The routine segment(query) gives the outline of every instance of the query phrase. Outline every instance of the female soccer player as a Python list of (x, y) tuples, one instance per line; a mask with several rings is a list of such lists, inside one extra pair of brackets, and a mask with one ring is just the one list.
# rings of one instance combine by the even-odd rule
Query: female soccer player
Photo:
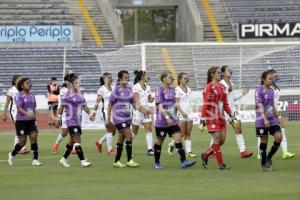
[(99, 106), (100, 102), (102, 102), (101, 112), (100, 114), (103, 122), (104, 122), (106, 129), (107, 133), (101, 138), (95, 142), (96, 145), (99, 153), (102, 153), (102, 143), (106, 141), (108, 151), (108, 155), (112, 155), (111, 156), (115, 155), (115, 151), (112, 147), (113, 136), (115, 135), (116, 131), (116, 127), (112, 124), (108, 124), (107, 115), (108, 117), (107, 108), (108, 110), (109, 99), (111, 95), (113, 88), (112, 83), (113, 79), (111, 74), (107, 72), (105, 72), (100, 78), (100, 87), (97, 92), (97, 96), (96, 103), (94, 107), (94, 112), (92, 115), (94, 118), (95, 116)]
[[(139, 106), (146, 110), (148, 110), (148, 112), (151, 112), (149, 103), (153, 103), (154, 99), (151, 95), (151, 89), (149, 85), (147, 85), (148, 77), (147, 72), (143, 71), (135, 71), (135, 76), (133, 90), (133, 94), (136, 102), (139, 102)], [(150, 115), (146, 115), (137, 110), (134, 110), (133, 114), (132, 129), (133, 134), (136, 135), (138, 134), (139, 126), (142, 125), (144, 126), (146, 134), (147, 150), (148, 148), (147, 155), (152, 156), (154, 155), (153, 147), (152, 124), (152, 116)]]
[(16, 134), (19, 139), (18, 143), (15, 145), (13, 150), (9, 154), (8, 163), (11, 167), (14, 163), (14, 158), (26, 143), (28, 135), (31, 143), (31, 150), (33, 154), (33, 158), (32, 165), (35, 166), (40, 166), (43, 164), (38, 161), (38, 146), (37, 142), (38, 134), (38, 129), (36, 123), (36, 103), (35, 96), (30, 93), (31, 87), (31, 83), (30, 79), (26, 78), (22, 78), (18, 83), (17, 88), (19, 92), (15, 97), (15, 101), (17, 109), (16, 120), (15, 124), (16, 130)]
[[(188, 79), (188, 74), (184, 72), (180, 73), (179, 73), (177, 82), (176, 93), (176, 100), (179, 105), (177, 112), (177, 115), (179, 119), (178, 125), (179, 125), (181, 132), (181, 136), (184, 138), (185, 148), (187, 155), (187, 156), (192, 158), (197, 157), (197, 155), (192, 153), (192, 145), (190, 136), (193, 126), (192, 108), (191, 105), (191, 90), (188, 86), (189, 78)], [(174, 140), (169, 144), (168, 152), (171, 156), (174, 148)]]
[(219, 83), (221, 80), (221, 71), (220, 67), (211, 67), (207, 73), (207, 84), (204, 90), (203, 95), (203, 103), (201, 115), (200, 125), (204, 127), (207, 126), (208, 131), (211, 135), (213, 139), (213, 143), (207, 150), (207, 151), (201, 154), (202, 162), (204, 168), (207, 169), (208, 159), (210, 155), (214, 154), (215, 158), (217, 162), (217, 168), (220, 170), (229, 170), (229, 167), (226, 166), (223, 161), (223, 156), (221, 151), (221, 147), (224, 143), (226, 138), (226, 123), (224, 109), (233, 121), (232, 113), (228, 103), (225, 87)]
[[(255, 94), (256, 116), (256, 134), (258, 138), (259, 136), (261, 141), (260, 145), (260, 149), (261, 163), (262, 170), (267, 171), (273, 171), (272, 162), (272, 157), (277, 151), (279, 147), (282, 140), (282, 135), (281, 130), (278, 119), (280, 115), (279, 115), (274, 104), (274, 90), (272, 89), (273, 81), (273, 70), (268, 70), (263, 72), (261, 78), (261, 85), (255, 89)], [(273, 135), (275, 140), (268, 155), (266, 154), (268, 139), (268, 134)]]
[(190, 167), (196, 163), (196, 161), (192, 161), (186, 160), (185, 150), (183, 148), (181, 135), (181, 131), (178, 125), (178, 119), (176, 114), (176, 110), (181, 110), (180, 106), (176, 100), (175, 88), (173, 86), (174, 79), (171, 73), (168, 71), (161, 74), (161, 80), (162, 84), (157, 90), (155, 99), (156, 105), (156, 118), (155, 122), (156, 136), (156, 142), (154, 146), (154, 152), (155, 162), (154, 169), (161, 169), (163, 168), (160, 163), (161, 148), (165, 138), (167, 134), (174, 139), (175, 143), (175, 147), (180, 157), (181, 165), (182, 168), (186, 168)]
[[(52, 152), (56, 154), (58, 153), (59, 145), (62, 142), (63, 138), (67, 136), (68, 134), (68, 130), (66, 122), (66, 112), (64, 109), (61, 119), (61, 132), (57, 137), (56, 141), (53, 146), (52, 151)], [(61, 107), (61, 99), (63, 99), (67, 94), (69, 90), (70, 84), (70, 79), (76, 75), (73, 73), (72, 73), (70, 74), (65, 75), (64, 79), (64, 83), (62, 87), (59, 91), (59, 103), (58, 107)], [(74, 148), (73, 147), (72, 154), (76, 154), (76, 152)]]
[(230, 122), (232, 123), (230, 123), (234, 130), (235, 131), (236, 141), (240, 151), (240, 157), (242, 158), (246, 158), (250, 157), (254, 154), (253, 153), (246, 149), (245, 141), (242, 132), (241, 119), (240, 121), (239, 114), (237, 108), (236, 101), (240, 99), (244, 96), (249, 92), (249, 89), (245, 89), (241, 92), (235, 91), (233, 91), (233, 83), (231, 82), (232, 72), (232, 71), (229, 66), (222, 66), (221, 71), (221, 75), (222, 79), (220, 83), (225, 86), (228, 102), (231, 109), (236, 118), (236, 123)]
[[(81, 145), (81, 136), (82, 132), (81, 127), (81, 121), (82, 109), (91, 116), (90, 110), (87, 106), (86, 101), (83, 95), (80, 91), (79, 86), (79, 80), (77, 76), (73, 76), (70, 80), (70, 88), (68, 92), (65, 97), (61, 99), (61, 106), (58, 111), (58, 118), (60, 118), (65, 108), (66, 110), (66, 122), (70, 136), (70, 140), (66, 146), (66, 149), (63, 156), (59, 162), (65, 167), (70, 167), (70, 166), (67, 160), (74, 146), (82, 167), (90, 167), (91, 163), (84, 159), (83, 151)], [(56, 121), (56, 124), (62, 120), (60, 119)]]
[[(117, 151), (115, 159), (114, 167), (119, 168), (123, 168), (127, 166), (133, 168), (140, 166), (132, 160), (132, 133), (130, 128), (132, 121), (132, 105), (136, 109), (147, 115), (151, 115), (151, 112), (143, 107), (140, 107), (138, 103), (134, 101), (133, 95), (132, 88), (128, 86), (129, 75), (127, 70), (122, 70), (118, 72), (118, 82), (111, 94), (108, 106), (108, 115), (107, 119), (109, 125), (112, 125), (112, 121), (115, 125), (119, 133), (118, 138), (117, 147)], [(125, 165), (120, 162), (121, 157), (123, 148), (124, 141), (125, 141), (127, 154), (127, 164)], [(111, 115), (113, 117), (111, 122)]]
[[(285, 122), (283, 118), (279, 114), (278, 120), (280, 124), (282, 136), (281, 148), (282, 148), (283, 155), (283, 159), (287, 159), (291, 158), (295, 156), (295, 154), (288, 152), (288, 147), (286, 135), (285, 130)], [(273, 84), (271, 87), (274, 91), (274, 105), (276, 110), (278, 111), (278, 108), (280, 96), (280, 90), (278, 86), (277, 85), (278, 80), (279, 80), (277, 71), (273, 70), (272, 75), (273, 73)], [(260, 142), (260, 138), (258, 136), (258, 152), (259, 150)], [(260, 159), (259, 153), (258, 155), (258, 159)]]
[[(19, 92), (17, 88), (18, 81), (19, 82), (22, 78), (22, 76), (18, 75), (14, 75), (12, 81), (12, 87), (8, 89), (7, 94), (6, 103), (5, 101), (3, 116), (3, 121), (6, 122), (7, 120), (7, 114), (8, 106), (10, 105), (9, 113), (11, 119), (15, 124), (17, 112), (17, 108), (15, 102), (15, 97)], [(25, 145), (20, 151), (19, 153), (24, 154), (30, 153), (29, 152)], [(19, 141), (19, 139), (17, 135), (16, 135), (14, 139), (14, 147)]]

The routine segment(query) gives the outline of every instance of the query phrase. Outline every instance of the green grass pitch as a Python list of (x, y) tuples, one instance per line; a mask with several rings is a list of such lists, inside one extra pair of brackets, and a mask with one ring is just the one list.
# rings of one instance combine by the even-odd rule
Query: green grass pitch
[[(62, 142), (58, 156), (51, 153), (51, 148), (59, 130), (41, 131), (39, 136), (40, 160), (44, 165), (40, 167), (31, 167), (31, 155), (16, 155), (15, 166), (11, 167), (7, 165), (7, 155), (12, 147), (14, 133), (0, 133), (0, 200), (36, 200), (53, 200), (82, 199), (91, 200), (95, 199), (100, 200), (169, 200), (180, 199), (191, 200), (195, 199), (228, 200), (264, 200), (268, 199), (277, 200), (300, 200), (300, 160), (298, 156), (289, 160), (283, 160), (281, 148), (273, 158), (274, 172), (261, 172), (259, 162), (256, 158), (256, 140), (253, 124), (244, 124), (244, 134), (247, 146), (255, 155), (248, 159), (240, 159), (238, 150), (232, 129), (230, 126), (226, 143), (222, 148), (226, 164), (230, 166), (231, 170), (226, 172), (216, 171), (215, 160), (209, 160), (209, 169), (203, 169), (199, 157), (200, 153), (207, 148), (210, 138), (207, 133), (201, 133), (195, 126), (192, 134), (193, 152), (197, 154), (197, 163), (194, 167), (184, 170), (180, 168), (177, 153), (172, 156), (167, 155), (167, 138), (163, 148), (161, 162), (165, 169), (158, 171), (153, 169), (154, 158), (146, 155), (146, 145), (144, 131), (140, 131), (133, 144), (134, 160), (140, 164), (139, 168), (133, 169), (129, 168), (121, 169), (116, 169), (112, 167), (114, 159), (106, 154), (106, 145), (102, 154), (97, 153), (94, 143), (99, 136), (103, 135), (105, 131), (83, 131), (83, 148), (86, 158), (93, 163), (91, 168), (81, 168), (77, 156), (71, 156), (70, 160), (71, 168), (63, 168), (58, 162), (63, 152), (67, 138)], [(300, 143), (300, 137), (299, 122), (288, 122), (286, 128), (290, 152), (297, 153)], [(124, 164), (126, 159), (126, 152), (124, 147), (122, 159)], [(273, 141), (272, 137), (269, 141), (269, 147)]]

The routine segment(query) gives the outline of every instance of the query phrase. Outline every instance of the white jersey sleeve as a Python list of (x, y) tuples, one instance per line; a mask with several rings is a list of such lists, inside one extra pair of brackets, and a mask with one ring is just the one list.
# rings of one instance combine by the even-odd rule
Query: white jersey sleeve
[(104, 92), (103, 87), (100, 87), (97, 91), (97, 95), (101, 95), (103, 97), (104, 96)]

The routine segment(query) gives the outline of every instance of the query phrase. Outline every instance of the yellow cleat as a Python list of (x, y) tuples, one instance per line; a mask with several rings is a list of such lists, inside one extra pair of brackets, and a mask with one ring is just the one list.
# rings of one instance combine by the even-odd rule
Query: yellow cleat
[(131, 168), (135, 168), (139, 167), (139, 164), (135, 163), (133, 160), (129, 160), (131, 161), (127, 162), (126, 166)]
[(190, 152), (185, 155), (190, 158), (194, 158), (198, 156), (197, 155), (192, 153), (193, 152)]
[(113, 167), (118, 168), (124, 168), (127, 166), (125, 165), (119, 161), (115, 163), (114, 162)]

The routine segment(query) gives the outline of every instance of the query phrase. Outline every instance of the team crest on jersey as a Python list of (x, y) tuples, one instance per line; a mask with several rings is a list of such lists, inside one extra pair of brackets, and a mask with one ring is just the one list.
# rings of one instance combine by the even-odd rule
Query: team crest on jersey
[(20, 133), (22, 135), (24, 135), (24, 130), (21, 130)]
[(79, 129), (75, 128), (73, 129), (76, 134), (78, 131), (78, 130)]
[(262, 134), (264, 133), (264, 129), (260, 129), (259, 131), (261, 135)]
[(165, 134), (164, 131), (161, 131), (160, 134), (162, 136), (166, 135)]
[(125, 128), (126, 127), (126, 123), (122, 123), (122, 127)]
[(214, 124), (213, 123), (212, 128), (216, 128), (216, 125)]

